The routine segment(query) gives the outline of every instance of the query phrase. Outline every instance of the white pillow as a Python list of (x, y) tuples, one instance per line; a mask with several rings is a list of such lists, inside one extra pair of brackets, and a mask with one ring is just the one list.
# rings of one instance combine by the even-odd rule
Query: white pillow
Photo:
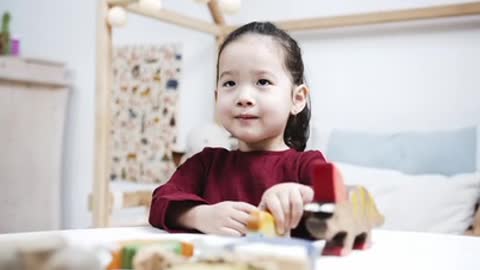
[(474, 208), (480, 197), (480, 173), (459, 174), (451, 177), (440, 175), (409, 175), (393, 170), (368, 168), (342, 163), (335, 163), (340, 170), (347, 185), (362, 185), (366, 187), (374, 198), (379, 209), (385, 217), (385, 223), (382, 228), (385, 229), (411, 231), (463, 234), (468, 227), (473, 223)]

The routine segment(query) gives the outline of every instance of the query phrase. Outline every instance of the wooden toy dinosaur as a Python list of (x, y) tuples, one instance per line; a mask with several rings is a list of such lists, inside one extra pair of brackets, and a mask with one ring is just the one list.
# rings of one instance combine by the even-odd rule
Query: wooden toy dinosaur
[(371, 243), (371, 232), (372, 228), (382, 225), (384, 221), (384, 217), (378, 211), (373, 198), (365, 188), (361, 186), (345, 186), (342, 176), (338, 168), (333, 164), (319, 161), (313, 165), (312, 174), (312, 182), (315, 194), (313, 203), (305, 205), (304, 210), (305, 225), (310, 234), (316, 239), (323, 239), (327, 241), (326, 245), (323, 251), (323, 255), (334, 255), (341, 256), (347, 254), (353, 249), (367, 249)]

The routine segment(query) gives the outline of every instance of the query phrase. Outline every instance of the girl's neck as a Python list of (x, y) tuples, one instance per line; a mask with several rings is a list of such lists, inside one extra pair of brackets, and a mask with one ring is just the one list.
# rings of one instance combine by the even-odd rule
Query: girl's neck
[(290, 149), (285, 143), (282, 137), (281, 141), (262, 141), (253, 143), (249, 143), (239, 140), (239, 150), (243, 152), (260, 151), (282, 151)]

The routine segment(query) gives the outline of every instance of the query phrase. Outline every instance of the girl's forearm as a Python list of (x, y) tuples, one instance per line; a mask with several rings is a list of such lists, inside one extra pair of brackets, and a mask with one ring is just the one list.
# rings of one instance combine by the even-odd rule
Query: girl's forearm
[(189, 229), (198, 230), (199, 228), (198, 224), (201, 220), (202, 214), (201, 214), (204, 208), (209, 206), (206, 205), (200, 204), (187, 204), (182, 207), (182, 209), (179, 209), (178, 214), (174, 221), (175, 225), (182, 228)]

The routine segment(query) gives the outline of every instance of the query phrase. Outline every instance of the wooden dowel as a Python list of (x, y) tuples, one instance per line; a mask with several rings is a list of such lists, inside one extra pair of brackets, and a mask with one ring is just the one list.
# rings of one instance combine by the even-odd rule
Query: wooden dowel
[(164, 22), (173, 24), (188, 28), (202, 32), (218, 35), (221, 31), (220, 27), (214, 24), (198, 19), (186, 16), (176, 12), (163, 9), (156, 11), (147, 10), (136, 4), (131, 4), (125, 7), (128, 11), (138, 14), (156, 19)]
[[(224, 15), (223, 17), (222, 11), (221, 11), (217, 0), (210, 0), (208, 4), (208, 7), (211, 15), (216, 25), (220, 26), (220, 30), (221, 29), (226, 25)], [(218, 48), (221, 44), (222, 44), (225, 37), (222, 30), (218, 32), (220, 33), (216, 35), (216, 42)]]
[(208, 7), (211, 15), (214, 21), (217, 25), (225, 25), (225, 20), (223, 15), (218, 4), (218, 1), (216, 0), (210, 0), (208, 3)]
[(93, 225), (96, 227), (107, 227), (109, 223), (108, 201), (109, 187), (110, 157), (111, 153), (110, 149), (111, 115), (111, 90), (113, 77), (112, 60), (112, 35), (111, 28), (107, 23), (106, 18), (108, 11), (108, 3), (104, 0), (99, 0), (97, 14), (97, 40), (96, 51), (97, 55), (96, 72), (96, 114), (95, 121), (96, 125), (95, 138), (95, 155), (94, 164), (95, 170), (93, 190), (93, 201), (92, 205), (93, 211)]
[(339, 16), (329, 18), (307, 19), (278, 22), (277, 25), (283, 29), (288, 31), (307, 30), (330, 28), (374, 24), (390, 23), (397, 22), (419, 20), (469, 15), (480, 14), (480, 3), (470, 3), (466, 4), (461, 4), (432, 7), (380, 12), (375, 12), (355, 15)]
[[(302, 19), (281, 21), (275, 22), (276, 25), (287, 31), (316, 30), (343, 27), (377, 24), (430, 19), (452, 17), (472, 15), (476, 15), (480, 14), (480, 2), (476, 2), (472, 3), (457, 4), (418, 8), (393, 11), (374, 12), (359, 14), (338, 16), (319, 18)], [(226, 33), (231, 31), (237, 27), (229, 27), (225, 28)]]

